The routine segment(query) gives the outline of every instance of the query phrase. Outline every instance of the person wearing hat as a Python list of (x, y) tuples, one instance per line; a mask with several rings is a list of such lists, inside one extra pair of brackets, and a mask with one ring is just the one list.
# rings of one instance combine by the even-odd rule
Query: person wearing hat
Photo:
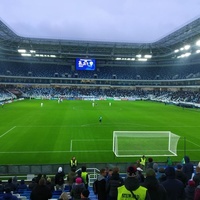
[(88, 189), (86, 189), (82, 191), (81, 194), (81, 199), (86, 200), (90, 200), (89, 195), (90, 193)]
[(184, 156), (185, 164), (184, 162), (182, 171), (186, 174), (187, 178), (187, 181), (191, 179), (194, 172), (194, 167), (192, 163), (191, 164), (189, 156)]
[(142, 182), (141, 185), (148, 189), (149, 194), (151, 198), (151, 200), (166, 200), (167, 198), (167, 193), (164, 187), (159, 183), (157, 177), (156, 179), (156, 174), (154, 170), (150, 168), (146, 170), (146, 177), (143, 184)]
[(150, 197), (146, 187), (140, 186), (140, 185), (139, 181), (136, 175), (137, 169), (135, 166), (129, 166), (127, 170), (127, 177), (124, 182), (124, 185), (119, 187), (118, 188), (118, 193), (117, 200), (126, 200), (130, 199), (143, 200), (150, 200)]
[(175, 178), (175, 171), (174, 167), (170, 166), (168, 166), (165, 170), (166, 177), (167, 179), (161, 183), (164, 187), (167, 192), (167, 199), (171, 200), (175, 199), (180, 200), (178, 199), (183, 200), (185, 198), (184, 185), (181, 181)]
[(176, 168), (175, 175), (176, 179), (181, 180), (179, 181), (183, 182), (184, 186), (188, 185), (187, 184), (187, 178), (186, 174), (182, 171), (182, 165), (180, 164), (178, 164)]
[(57, 174), (55, 176), (55, 182), (56, 190), (60, 190), (59, 189), (63, 191), (64, 189), (64, 180), (65, 174), (61, 166), (60, 168), (59, 166)]
[(73, 183), (72, 188), (70, 194), (73, 199), (74, 200), (80, 200), (81, 198), (81, 192), (86, 189), (81, 177), (77, 177), (75, 181), (75, 183)]

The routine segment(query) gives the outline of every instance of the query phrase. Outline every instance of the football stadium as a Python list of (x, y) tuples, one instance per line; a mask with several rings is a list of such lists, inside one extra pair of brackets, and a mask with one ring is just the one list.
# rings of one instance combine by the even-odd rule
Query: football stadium
[(118, 165), (123, 173), (130, 164), (137, 164), (143, 155), (164, 167), (167, 163), (167, 159), (171, 159), (174, 165), (181, 162), (184, 156), (188, 156), (195, 165), (199, 162), (200, 144), (199, 130), (200, 112), (200, 17), (170, 34), (153, 43), (132, 43), (89, 41), (74, 41), (62, 39), (54, 39), (23, 37), (18, 35), (2, 21), (0, 21), (0, 115), (1, 122), (0, 131), (0, 153), (1, 159), (0, 172), (1, 176), (35, 174), (55, 174), (60, 166), (68, 173), (70, 159), (75, 156), (80, 167), (84, 165), (92, 169), (111, 168)]

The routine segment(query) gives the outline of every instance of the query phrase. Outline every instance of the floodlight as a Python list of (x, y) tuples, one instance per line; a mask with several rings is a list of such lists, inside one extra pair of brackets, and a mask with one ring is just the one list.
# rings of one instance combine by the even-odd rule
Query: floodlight
[(147, 58), (139, 58), (138, 61), (147, 61)]
[(197, 46), (200, 46), (200, 41), (199, 39), (196, 43)]
[(190, 45), (185, 45), (184, 48), (186, 50), (190, 49)]
[(24, 49), (18, 49), (18, 52), (21, 53), (26, 53), (26, 50)]
[(26, 53), (22, 53), (21, 56), (24, 56), (31, 57), (31, 54)]
[(152, 55), (146, 55), (143, 57), (148, 58), (152, 58)]

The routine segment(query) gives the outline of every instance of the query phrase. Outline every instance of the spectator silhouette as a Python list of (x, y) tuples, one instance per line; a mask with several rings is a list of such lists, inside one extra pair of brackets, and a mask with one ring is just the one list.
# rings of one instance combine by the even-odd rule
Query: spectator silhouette
[(90, 193), (88, 189), (86, 189), (82, 191), (81, 194), (81, 199), (84, 200), (90, 200), (89, 195)]
[(5, 188), (5, 192), (2, 197), (1, 200), (18, 200), (18, 198), (12, 194), (10, 188)]
[(144, 181), (145, 182), (141, 184), (141, 185), (148, 189), (149, 194), (151, 198), (151, 200), (166, 200), (167, 198), (167, 193), (165, 189), (158, 181), (156, 177), (156, 174), (154, 170), (150, 168), (146, 170), (146, 177)]
[(187, 178), (187, 181), (191, 179), (194, 172), (194, 167), (192, 163), (190, 162), (190, 158), (188, 156), (184, 156), (184, 159), (185, 163), (183, 165), (183, 170), (182, 171), (186, 174)]
[(118, 200), (125, 199), (124, 197), (129, 197), (126, 199), (135, 199), (146, 200), (150, 200), (150, 197), (148, 192), (146, 188), (140, 185), (139, 181), (136, 175), (137, 169), (135, 166), (129, 166), (127, 170), (127, 177), (124, 182), (124, 185), (120, 187), (118, 187)]
[(56, 190), (62, 190), (63, 192), (64, 188), (64, 181), (65, 173), (63, 171), (62, 167), (60, 167), (59, 166), (58, 171), (55, 176), (55, 182)]
[(175, 175), (176, 179), (180, 180), (184, 185), (185, 187), (187, 184), (187, 178), (186, 174), (182, 171), (182, 166), (183, 165), (179, 164), (178, 163), (177, 168), (175, 172)]
[(12, 178), (9, 178), (7, 183), (5, 184), (4, 188), (10, 188), (11, 191), (16, 191), (17, 189), (16, 185), (12, 182)]
[(81, 193), (85, 188), (85, 187), (84, 183), (83, 183), (81, 178), (79, 177), (77, 177), (75, 181), (75, 183), (73, 183), (72, 188), (70, 193), (73, 198), (73, 200), (80, 200), (81, 198)]
[(196, 169), (196, 173), (193, 178), (193, 179), (195, 182), (195, 186), (197, 187), (200, 183), (200, 166), (197, 166)]
[(193, 180), (189, 180), (187, 186), (185, 188), (185, 198), (186, 196), (185, 200), (194, 200), (195, 188), (195, 182)]
[(119, 173), (119, 169), (118, 167), (114, 167), (112, 171), (113, 171), (111, 176), (107, 183), (107, 189), (109, 197), (109, 200), (117, 200), (117, 188), (123, 185), (124, 183), (124, 181), (122, 177), (120, 177)]
[(71, 191), (72, 187), (72, 185), (75, 181), (76, 174), (75, 169), (72, 169), (69, 173), (67, 177), (68, 185), (69, 183), (69, 191)]
[(183, 200), (185, 197), (184, 188), (184, 184), (179, 180), (175, 178), (175, 171), (174, 167), (170, 166), (168, 166), (165, 170), (165, 175), (166, 173), (167, 180), (161, 183), (164, 187), (167, 192), (167, 200)]
[(30, 195), (30, 199), (33, 200), (47, 200), (51, 198), (52, 197), (52, 193), (50, 189), (49, 188), (48, 186), (47, 188), (46, 181), (43, 177), (39, 180), (39, 184), (36, 185), (36, 187), (34, 187)]
[(97, 179), (97, 192), (98, 200), (105, 200), (107, 199), (106, 186), (106, 177), (105, 179), (106, 175), (106, 170), (107, 169), (103, 168), (100, 170), (100, 174)]

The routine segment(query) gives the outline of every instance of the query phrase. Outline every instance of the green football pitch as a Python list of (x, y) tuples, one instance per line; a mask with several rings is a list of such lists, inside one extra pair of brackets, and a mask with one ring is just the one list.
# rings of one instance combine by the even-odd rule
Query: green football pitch
[[(180, 162), (185, 153), (194, 161), (199, 161), (200, 145), (200, 109), (195, 109), (183, 108), (172, 105), (165, 105), (161, 103), (146, 101), (112, 101), (112, 105), (109, 107), (109, 101), (95, 101), (94, 108), (91, 101), (72, 101), (64, 100), (61, 104), (54, 100), (24, 100), (5, 105), (0, 111), (0, 150), (1, 164), (60, 164), (69, 162), (71, 156), (76, 156), (80, 163), (107, 163), (134, 162), (139, 158), (135, 157), (115, 157), (113, 151), (113, 131), (169, 131), (180, 136), (177, 148), (177, 156), (172, 157), (172, 161)], [(138, 140), (138, 146), (130, 144), (132, 151), (137, 150), (148, 144), (141, 140)], [(158, 162), (166, 162), (166, 157), (160, 156), (153, 159)], [(152, 145), (155, 150), (158, 142), (155, 138), (155, 143)], [(99, 122), (99, 116), (102, 116), (102, 123)], [(43, 107), (40, 106), (43, 101)]]

